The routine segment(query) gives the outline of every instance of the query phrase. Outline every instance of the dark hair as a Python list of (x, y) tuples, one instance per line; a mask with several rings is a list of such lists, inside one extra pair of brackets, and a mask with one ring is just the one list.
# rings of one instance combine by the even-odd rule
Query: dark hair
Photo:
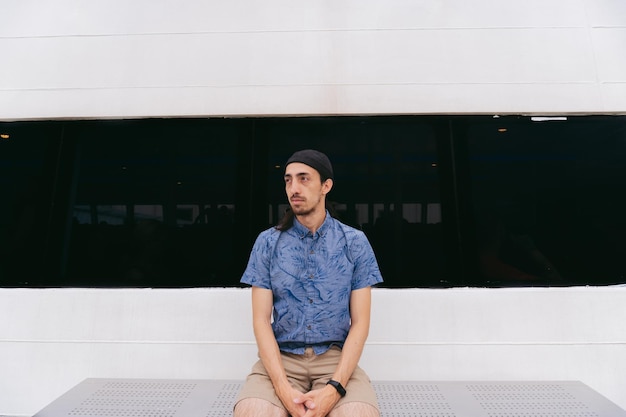
[(285, 231), (289, 229), (293, 226), (294, 216), (294, 214), (290, 207), (285, 212), (284, 216), (283, 216), (275, 227), (277, 230), (282, 231), (280, 232)]

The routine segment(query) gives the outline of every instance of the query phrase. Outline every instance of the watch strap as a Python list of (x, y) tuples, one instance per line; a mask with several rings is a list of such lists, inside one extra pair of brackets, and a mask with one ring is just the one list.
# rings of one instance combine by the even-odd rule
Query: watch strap
[(332, 385), (337, 391), (340, 395), (342, 397), (344, 397), (346, 395), (346, 391), (344, 387), (342, 386), (340, 382), (330, 379), (327, 383), (327, 385)]

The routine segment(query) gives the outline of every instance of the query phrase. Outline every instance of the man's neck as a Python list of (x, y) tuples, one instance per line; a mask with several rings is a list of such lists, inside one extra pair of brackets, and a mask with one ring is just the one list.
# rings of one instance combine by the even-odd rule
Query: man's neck
[(326, 216), (326, 212), (325, 208), (306, 215), (296, 215), (297, 220), (304, 226), (314, 235), (319, 228), (321, 227), (325, 220)]

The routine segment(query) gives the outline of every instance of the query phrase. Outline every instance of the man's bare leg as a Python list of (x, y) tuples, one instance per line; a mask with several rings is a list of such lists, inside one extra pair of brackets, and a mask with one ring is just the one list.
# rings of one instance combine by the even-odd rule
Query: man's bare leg
[(373, 406), (369, 404), (361, 402), (349, 402), (333, 409), (329, 414), (328, 417), (379, 417), (379, 413), (377, 409)]
[(233, 413), (233, 417), (256, 417), (260, 416), (267, 417), (288, 417), (287, 413), (284, 409), (280, 408), (266, 400), (255, 398), (246, 398), (238, 402)]

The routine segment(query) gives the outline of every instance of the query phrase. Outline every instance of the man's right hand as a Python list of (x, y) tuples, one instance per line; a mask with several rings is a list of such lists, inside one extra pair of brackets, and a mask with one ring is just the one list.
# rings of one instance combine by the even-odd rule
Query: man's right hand
[(309, 408), (313, 408), (315, 406), (310, 401), (302, 402), (301, 400), (303, 393), (292, 387), (281, 392), (277, 392), (278, 396), (290, 415), (293, 417), (305, 417), (306, 412)]

